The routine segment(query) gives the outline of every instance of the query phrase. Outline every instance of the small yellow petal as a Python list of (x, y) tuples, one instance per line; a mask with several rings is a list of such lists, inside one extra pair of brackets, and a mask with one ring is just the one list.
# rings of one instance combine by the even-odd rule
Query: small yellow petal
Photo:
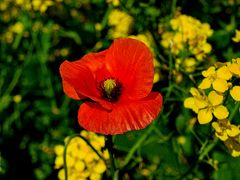
[(103, 161), (99, 161), (94, 167), (94, 171), (99, 174), (102, 174), (105, 170), (106, 172), (106, 166)]
[(232, 78), (232, 74), (227, 66), (224, 66), (220, 67), (217, 71), (217, 77), (223, 79), (228, 80)]
[(62, 145), (56, 145), (54, 148), (54, 150), (56, 154), (56, 155), (61, 156), (63, 155), (64, 150), (64, 146)]
[(103, 152), (103, 156), (105, 159), (109, 159), (110, 155), (109, 156), (109, 151), (108, 150), (104, 150)]
[(208, 77), (214, 75), (215, 73), (215, 68), (216, 67), (212, 66), (210, 67), (205, 71), (202, 72), (202, 74), (204, 77)]
[(218, 94), (216, 91), (211, 91), (208, 96), (208, 99), (213, 106), (215, 106), (221, 104), (223, 101), (223, 96)]
[(231, 39), (235, 42), (240, 42), (240, 31), (238, 30), (236, 30), (235, 33), (235, 37), (234, 37)]
[(200, 96), (199, 90), (196, 88), (192, 87), (190, 90), (190, 93), (194, 96)]
[(91, 180), (101, 180), (101, 175), (97, 173), (91, 173), (90, 177), (88, 178)]
[(61, 169), (58, 173), (58, 177), (60, 180), (64, 180), (65, 178), (65, 176), (64, 169)]
[(229, 113), (228, 109), (224, 106), (222, 105), (215, 107), (213, 112), (214, 116), (218, 119), (224, 119), (228, 117)]
[(209, 109), (201, 109), (200, 111), (199, 109), (198, 116), (198, 120), (200, 124), (206, 124), (210, 122), (211, 122), (212, 118), (213, 118), (212, 113)]
[(213, 89), (217, 91), (222, 93), (226, 91), (227, 89), (228, 91), (228, 85), (227, 81), (223, 79), (218, 78), (213, 82), (212, 86), (213, 84)]
[(85, 166), (84, 162), (80, 160), (78, 160), (75, 164), (75, 168), (76, 170), (81, 172), (82, 171), (84, 170)]
[(230, 90), (230, 94), (235, 101), (240, 101), (240, 86), (235, 86)]
[(75, 162), (75, 159), (69, 155), (67, 154), (66, 158), (67, 162), (67, 166), (69, 167), (73, 167)]
[(207, 43), (206, 42), (203, 46), (203, 50), (205, 53), (209, 53), (212, 49), (211, 45)]
[(208, 104), (207, 100), (200, 98), (194, 98), (195, 104), (198, 108), (199, 109), (200, 109), (204, 108), (208, 106)]
[(198, 87), (201, 89), (207, 89), (211, 87), (211, 83), (212, 83), (209, 78), (205, 78), (205, 80), (204, 78)]
[(240, 132), (239, 128), (237, 126), (233, 125), (229, 126), (232, 128), (226, 130), (228, 135), (231, 137), (233, 137), (237, 136)]
[(184, 107), (187, 108), (191, 109), (195, 112), (197, 113), (198, 112), (198, 108), (195, 104), (194, 98), (195, 99), (194, 97), (188, 97), (190, 98), (186, 98), (184, 102)]
[(63, 160), (63, 156), (57, 156), (55, 160), (55, 164), (54, 168), (57, 169), (61, 168), (62, 167), (64, 163)]
[(240, 76), (240, 64), (234, 63), (233, 63), (228, 66), (230, 67), (228, 67), (231, 72), (236, 75)]
[(219, 124), (220, 123), (214, 122), (213, 121), (212, 126), (215, 130), (215, 131), (219, 133), (220, 132), (222, 132), (222, 129)]
[(240, 156), (240, 151), (233, 150), (231, 154), (233, 157), (237, 157)]
[(215, 132), (215, 134), (220, 140), (225, 141), (229, 138), (226, 132), (227, 131), (224, 131), (220, 133)]

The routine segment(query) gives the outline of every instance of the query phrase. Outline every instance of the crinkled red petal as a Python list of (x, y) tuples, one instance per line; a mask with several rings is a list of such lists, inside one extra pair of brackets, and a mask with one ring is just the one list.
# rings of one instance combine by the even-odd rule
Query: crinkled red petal
[[(81, 60), (73, 62), (65, 61), (61, 64), (60, 69), (60, 73), (63, 81), (65, 81), (64, 83), (69, 85), (68, 88), (71, 86), (72, 87), (71, 92), (73, 88), (81, 97), (86, 97), (98, 102), (105, 108), (107, 109), (111, 109), (112, 108), (112, 104), (102, 99), (101, 100), (100, 94), (97, 89), (97, 83), (94, 77), (93, 76), (92, 72), (86, 64), (82, 63), (81, 64)], [(71, 97), (73, 95), (71, 94), (67, 94)]]
[(108, 111), (102, 108), (98, 103), (94, 102), (86, 102), (81, 105), (79, 109), (78, 116), (78, 120), (80, 125), (87, 130), (103, 134), (109, 134), (113, 135), (117, 134), (121, 134), (128, 131), (142, 129), (148, 126), (158, 115), (161, 109), (162, 105), (162, 98), (161, 94), (156, 92), (152, 92), (145, 98), (141, 100), (135, 101), (131, 101), (123, 103), (116, 103), (111, 111)]
[(115, 40), (108, 50), (106, 54), (106, 67), (113, 77), (117, 78), (121, 82), (123, 86), (124, 92), (123, 96), (127, 96), (130, 99), (135, 100), (143, 98), (147, 96), (150, 92), (152, 88), (154, 75), (153, 58), (151, 53), (148, 47), (143, 43), (139, 41), (128, 38), (123, 39), (119, 39)]
[(71, 98), (75, 99), (76, 100), (81, 100), (86, 98), (86, 97), (77, 93), (76, 91), (67, 81), (63, 80), (62, 83), (64, 93)]

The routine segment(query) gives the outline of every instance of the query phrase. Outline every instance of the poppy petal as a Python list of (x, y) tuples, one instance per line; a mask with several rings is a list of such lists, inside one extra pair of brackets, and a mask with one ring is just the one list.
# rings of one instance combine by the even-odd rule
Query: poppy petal
[[(101, 100), (100, 94), (97, 90), (97, 87), (96, 82), (91, 71), (90, 70), (88, 66), (86, 66), (83, 62), (83, 64), (78, 61), (73, 62), (65, 61), (61, 64), (60, 69), (60, 73), (63, 81), (65, 81), (64, 83), (69, 85), (68, 88), (71, 86), (72, 87), (71, 92), (73, 89), (82, 97), (86, 97), (98, 102), (105, 108), (109, 110), (110, 109), (112, 108), (112, 104), (102, 99)], [(70, 96), (71, 98), (71, 93)]]
[[(94, 79), (96, 79), (95, 75), (97, 70), (102, 67), (102, 62), (105, 58), (106, 54), (106, 50), (101, 52), (95, 53), (89, 53), (84, 56), (79, 60), (73, 62), (69, 62), (67, 61), (69, 63), (64, 62), (62, 63), (65, 65), (61, 65), (60, 68), (60, 73), (62, 77), (66, 74), (64, 73), (73, 74), (69, 76), (71, 76), (75, 75), (71, 71), (70, 63), (71, 63), (71, 66), (76, 66), (76, 67), (80, 66), (80, 67), (84, 66), (89, 68), (89, 70), (91, 70)], [(80, 99), (84, 99), (84, 97), (86, 98), (86, 97), (80, 94), (76, 92), (76, 91), (72, 85), (67, 82), (68, 81), (63, 80), (63, 89), (66, 94), (71, 98), (79, 100), (79, 97), (77, 96), (80, 96)], [(65, 71), (67, 67), (68, 69), (68, 70), (64, 72), (63, 72), (65, 68)], [(83, 77), (79, 76), (77, 77), (80, 79)]]
[(135, 100), (143, 98), (147, 96), (150, 92), (152, 88), (154, 75), (153, 58), (151, 53), (148, 47), (143, 43), (137, 40), (129, 38), (125, 38), (123, 39), (119, 39), (115, 40), (108, 50), (106, 54), (106, 67), (111, 74), (113, 76), (119, 80), (123, 84), (124, 94), (130, 99)]
[(69, 97), (76, 100), (81, 100), (86, 98), (85, 96), (78, 94), (74, 88), (66, 81), (63, 80), (62, 83), (64, 93)]
[(132, 130), (137, 130), (142, 129), (146, 127), (156, 118), (159, 113), (162, 106), (162, 98), (161, 94), (156, 92), (152, 92), (145, 98), (141, 100), (136, 101), (132, 101), (125, 103), (114, 104), (112, 111), (107, 111), (101, 107), (98, 103), (92, 102), (86, 102), (81, 105), (79, 109), (78, 116), (78, 120), (80, 125), (84, 128), (90, 131), (103, 134), (112, 134), (110, 135), (120, 134)]
[(76, 63), (88, 66), (88, 67), (91, 71), (92, 72), (95, 79), (96, 79), (96, 74), (98, 73), (99, 69), (103, 68), (103, 63), (105, 59), (107, 51), (108, 50), (106, 50), (96, 53), (89, 53), (82, 57), (80, 61), (75, 61)]

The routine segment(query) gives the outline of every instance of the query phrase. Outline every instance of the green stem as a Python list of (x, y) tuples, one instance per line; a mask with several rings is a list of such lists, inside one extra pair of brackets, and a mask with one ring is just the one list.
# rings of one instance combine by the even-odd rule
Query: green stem
[(210, 144), (206, 145), (204, 143), (204, 148), (201, 148), (201, 152), (199, 157), (198, 160), (203, 160), (205, 156), (207, 156), (210, 151), (214, 148), (218, 141), (218, 140), (216, 137)]
[(230, 116), (229, 119), (231, 121), (239, 110), (240, 106), (240, 102), (237, 102), (237, 103), (234, 108), (233, 111), (232, 111)]
[(176, 8), (177, 0), (173, 0), (171, 9), (171, 13), (172, 17), (174, 17), (176, 10)]
[(19, 81), (19, 79), (21, 75), (23, 70), (21, 69), (23, 68), (18, 68), (20, 69), (17, 69), (12, 80), (9, 85), (5, 93), (6, 94), (10, 94), (15, 87)]
[(129, 163), (137, 149), (139, 148), (146, 139), (151, 131), (154, 129), (154, 124), (152, 124), (147, 130), (138, 140), (133, 146), (130, 150), (125, 159), (121, 167), (121, 169), (122, 169)]
[(105, 160), (101, 154), (92, 146), (86, 138), (78, 134), (73, 134), (75, 135), (70, 136), (66, 143), (65, 142), (63, 158), (64, 160), (64, 166), (65, 180), (68, 180), (67, 163), (67, 157), (66, 159), (67, 153), (67, 148), (73, 138), (74, 139), (76, 137), (80, 138), (87, 143), (87, 144), (99, 157), (99, 159), (100, 157), (107, 166), (107, 164)]
[(110, 157), (110, 168), (111, 176), (113, 179), (114, 175), (115, 177), (116, 167), (114, 159), (114, 151), (112, 138), (113, 138), (111, 135), (107, 135), (106, 138), (106, 148), (108, 149)]
[(204, 143), (203, 142), (194, 131), (195, 130), (191, 130), (191, 132), (200, 144), (203, 145)]

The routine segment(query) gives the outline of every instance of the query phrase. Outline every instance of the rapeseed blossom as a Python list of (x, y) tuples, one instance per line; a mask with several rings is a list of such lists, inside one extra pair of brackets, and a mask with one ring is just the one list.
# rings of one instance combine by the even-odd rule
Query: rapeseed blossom
[(120, 4), (120, 0), (106, 0), (107, 3), (111, 4), (115, 7), (119, 6)]
[(212, 123), (212, 127), (214, 128), (216, 137), (217, 137), (222, 141), (223, 141), (226, 146), (229, 150), (232, 156), (235, 157), (240, 156), (240, 140), (239, 142), (240, 134), (240, 130), (239, 126), (238, 126), (231, 124), (229, 120), (228, 119), (224, 119)]
[(202, 74), (205, 78), (202, 81), (199, 86), (200, 89), (207, 89), (211, 87), (212, 84), (213, 89), (217, 91), (222, 93), (228, 90), (229, 86), (228, 82), (226, 81), (232, 78), (232, 74), (231, 73), (227, 67), (228, 66), (223, 66), (216, 71), (214, 70), (217, 69), (213, 66), (212, 66), (207, 69), (207, 70), (202, 72)]
[[(85, 141), (80, 138), (76, 137), (72, 139), (68, 145), (67, 150), (66, 156), (67, 164), (68, 179), (76, 180), (87, 179), (101, 179), (102, 174), (106, 171), (107, 167), (103, 160), (89, 147)], [(109, 159), (108, 151), (102, 151), (105, 145), (105, 141), (103, 136), (99, 136), (94, 133), (83, 130), (80, 134), (87, 139), (94, 148), (103, 156), (105, 160)], [(54, 149), (56, 154), (55, 164), (54, 168), (59, 169), (58, 176), (59, 180), (64, 180), (65, 176), (63, 167), (64, 163), (63, 159), (64, 147), (63, 145), (56, 145)], [(65, 141), (68, 139), (67, 137)]]
[(240, 131), (238, 126), (231, 124), (230, 125), (230, 121), (227, 119), (222, 119), (224, 120), (219, 120), (215, 122), (212, 123), (213, 128), (215, 129), (215, 133), (218, 138), (223, 141), (227, 140), (229, 138), (234, 137), (240, 134)]
[(207, 42), (207, 38), (213, 34), (213, 30), (211, 29), (209, 24), (205, 23), (202, 23), (198, 20), (190, 16), (182, 14), (178, 14), (177, 16), (170, 20), (170, 30), (163, 31), (162, 36), (161, 44), (164, 48), (168, 48), (173, 55), (177, 57), (180, 61), (176, 62), (176, 68), (180, 67), (182, 64), (186, 64), (182, 67), (188, 72), (193, 72), (198, 63), (202, 61), (205, 58), (206, 54), (210, 53), (212, 48), (210, 44)]
[(110, 27), (109, 31), (108, 33), (110, 38), (113, 39), (117, 38), (126, 37), (130, 34), (133, 23), (133, 17), (132, 17), (125, 12), (118, 9), (113, 9), (110, 13), (108, 19), (108, 24)]
[[(23, 9), (29, 11), (29, 10), (38, 11), (41, 13), (45, 13), (46, 11), (49, 7), (54, 5), (55, 3), (55, 1), (51, 0), (30, 0), (32, 1), (26, 0), (14, 0), (16, 1), (16, 5), (20, 6)], [(61, 0), (57, 0), (59, 1)]]
[(192, 89), (192, 93), (193, 97), (187, 98), (184, 103), (184, 105), (186, 108), (190, 108), (198, 114), (198, 120), (200, 124), (204, 124), (208, 123), (213, 120), (213, 115), (218, 119), (222, 119), (226, 118), (229, 114), (229, 113), (226, 107), (222, 105), (223, 100), (223, 96), (219, 94), (215, 91), (211, 91), (207, 97), (204, 93), (196, 92), (199, 90), (195, 89)]
[(15, 37), (15, 35), (23, 33), (24, 29), (24, 26), (22, 22), (19, 21), (13, 24), (14, 25), (9, 26), (7, 31), (5, 33), (4, 32), (0, 38), (0, 40), (4, 41), (5, 42), (10, 44), (11, 43), (12, 43)]
[[(240, 102), (240, 97), (240, 58), (235, 58), (237, 59), (232, 59), (232, 62), (219, 63), (215, 66), (212, 66), (202, 72), (203, 78), (198, 88), (191, 88), (190, 92), (192, 96), (185, 99), (184, 103), (184, 107), (191, 109), (197, 114), (197, 117), (200, 124), (205, 124), (214, 121), (211, 126), (214, 128), (216, 137), (223, 141), (226, 146), (229, 150), (233, 157), (240, 156), (240, 133), (239, 126), (230, 123), (230, 118), (235, 117), (236, 110), (232, 110), (225, 105), (233, 104), (233, 106), (236, 106), (235, 109), (240, 105), (235, 104)], [(228, 118), (228, 117), (231, 112), (231, 116)]]
[(230, 94), (235, 101), (240, 101), (240, 86), (232, 86), (234, 87), (230, 90)]

